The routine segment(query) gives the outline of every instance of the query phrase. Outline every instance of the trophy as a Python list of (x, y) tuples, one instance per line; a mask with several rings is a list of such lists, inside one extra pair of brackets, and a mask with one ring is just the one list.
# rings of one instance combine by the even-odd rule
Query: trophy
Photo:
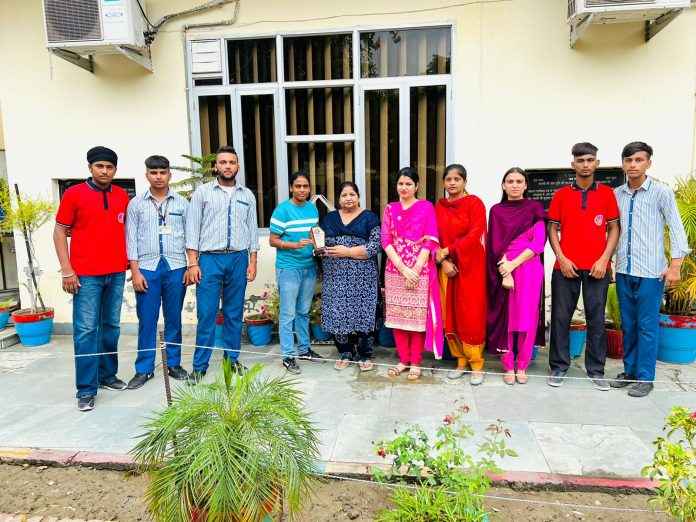
[(314, 255), (321, 255), (325, 252), (326, 246), (326, 239), (325, 232), (320, 226), (316, 225), (316, 226), (311, 227), (310, 232), (312, 239), (314, 243)]

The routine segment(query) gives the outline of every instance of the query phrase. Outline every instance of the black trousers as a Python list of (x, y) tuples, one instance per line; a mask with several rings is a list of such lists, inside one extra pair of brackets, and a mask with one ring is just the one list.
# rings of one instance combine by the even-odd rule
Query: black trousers
[(569, 329), (574, 312), (576, 308), (581, 289), (582, 291), (587, 329), (587, 335), (585, 355), (585, 367), (588, 375), (595, 376), (603, 376), (607, 350), (605, 318), (605, 310), (608, 285), (611, 278), (608, 271), (603, 279), (597, 279), (589, 275), (589, 270), (579, 270), (579, 278), (565, 278), (559, 269), (554, 269), (551, 282), (551, 326), (549, 364), (552, 371), (567, 371), (570, 365), (569, 338)]
[(373, 345), (373, 338), (371, 333), (361, 332), (355, 332), (351, 334), (334, 334), (334, 342), (338, 351), (342, 358), (349, 359), (353, 359), (355, 355), (356, 349), (361, 360), (369, 359), (372, 355)]

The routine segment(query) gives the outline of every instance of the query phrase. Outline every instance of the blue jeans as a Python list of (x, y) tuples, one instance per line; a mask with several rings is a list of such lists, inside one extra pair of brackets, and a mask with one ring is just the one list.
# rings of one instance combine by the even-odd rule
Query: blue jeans
[[(309, 332), (310, 319), (309, 314), (317, 281), (316, 267), (300, 269), (276, 269), (276, 276), (279, 292), (280, 301), (279, 322), (280, 352), (285, 357), (292, 357), (298, 354), (304, 354), (308, 352), (311, 346)], [(297, 336), (298, 346), (296, 351), (294, 345), (293, 325)]]
[(125, 280), (125, 271), (99, 276), (79, 276), (80, 286), (78, 293), (73, 297), (73, 334), (75, 355), (87, 355), (75, 358), (77, 397), (96, 395), (100, 384), (107, 382), (117, 375), (118, 359), (117, 351), (120, 332), (120, 316)]
[(246, 250), (223, 254), (212, 254), (202, 253), (198, 262), (203, 276), (196, 290), (197, 314), (197, 325), (196, 346), (193, 361), (193, 370), (207, 371), (212, 350), (200, 347), (215, 347), (215, 331), (216, 321), (220, 307), (220, 297), (222, 297), (223, 331), (222, 338), (226, 356), (233, 362), (237, 360), (241, 346), (241, 335), (246, 283), (246, 273), (250, 256)]
[(623, 359), (625, 372), (634, 376), (639, 380), (650, 381), (654, 380), (657, 357), (658, 343), (659, 313), (662, 302), (664, 282), (656, 278), (644, 278), (618, 273), (616, 277), (617, 293), (621, 313), (624, 349)]
[(138, 330), (138, 349), (143, 351), (139, 351), (135, 363), (135, 373), (148, 374), (154, 372), (156, 353), (153, 349), (159, 346), (157, 328), (161, 305), (164, 318), (164, 335), (166, 343), (178, 343), (176, 344), (167, 344), (167, 366), (179, 366), (181, 362), (181, 353), (182, 331), (181, 314), (186, 291), (186, 287), (183, 283), (185, 268), (170, 270), (166, 260), (162, 257), (155, 271), (145, 270), (140, 271), (147, 281), (148, 289), (144, 292), (136, 292), (136, 310), (139, 321)]

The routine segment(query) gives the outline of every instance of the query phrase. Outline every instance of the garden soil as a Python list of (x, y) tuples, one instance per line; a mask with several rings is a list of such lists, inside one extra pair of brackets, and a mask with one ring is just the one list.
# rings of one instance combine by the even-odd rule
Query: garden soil
[[(21, 514), (46, 517), (52, 516), (77, 519), (117, 520), (124, 522), (151, 520), (142, 500), (147, 478), (132, 473), (79, 467), (59, 468), (54, 467), (0, 464), (0, 513)], [(333, 480), (319, 484), (314, 498), (305, 502), (298, 520), (304, 522), (356, 521), (361, 522), (373, 521), (380, 510), (392, 507), (387, 498), (389, 489), (377, 485)], [(491, 500), (489, 506), (494, 509), (492, 520), (502, 521), (547, 521), (578, 520), (616, 522), (620, 521), (653, 522), (667, 519), (663, 514), (647, 513), (613, 512), (583, 507), (571, 507), (516, 503), (511, 501)], [(634, 494), (613, 494), (573, 491), (516, 491), (506, 488), (491, 488), (490, 495), (521, 498), (538, 501), (619, 508), (648, 509), (647, 496)]]

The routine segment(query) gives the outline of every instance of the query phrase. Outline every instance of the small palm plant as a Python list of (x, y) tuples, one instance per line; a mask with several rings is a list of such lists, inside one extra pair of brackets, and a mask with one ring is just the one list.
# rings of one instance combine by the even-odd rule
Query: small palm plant
[(266, 516), (284, 500), (292, 517), (298, 513), (302, 497), (310, 493), (316, 477), (314, 462), (318, 459), (319, 445), (317, 431), (305, 410), (301, 392), (296, 389), (293, 382), (285, 377), (271, 378), (260, 374), (261, 367), (257, 364), (243, 376), (235, 376), (227, 361), (216, 383), (180, 388), (176, 391), (174, 403), (159, 413), (144, 426), (145, 430), (133, 451), (137, 462), (148, 469), (151, 477), (146, 493), (146, 500), (156, 520), (167, 521), (196, 519), (213, 521), (230, 520), (258, 521)]
[[(692, 174), (676, 181), (675, 196), (680, 216), (685, 228), (688, 244), (691, 252), (684, 257), (681, 269), (681, 280), (675, 285), (665, 289), (664, 312), (671, 315), (689, 315), (696, 304), (696, 175)], [(665, 239), (666, 254), (670, 243), (669, 234), (666, 230)]]
[(204, 156), (195, 156), (184, 154), (181, 155), (195, 165), (193, 167), (177, 166), (172, 166), (171, 169), (178, 171), (189, 173), (189, 177), (171, 184), (172, 187), (181, 195), (189, 199), (197, 187), (204, 183), (210, 182), (214, 180), (213, 167), (216, 157), (216, 153), (210, 153)]

